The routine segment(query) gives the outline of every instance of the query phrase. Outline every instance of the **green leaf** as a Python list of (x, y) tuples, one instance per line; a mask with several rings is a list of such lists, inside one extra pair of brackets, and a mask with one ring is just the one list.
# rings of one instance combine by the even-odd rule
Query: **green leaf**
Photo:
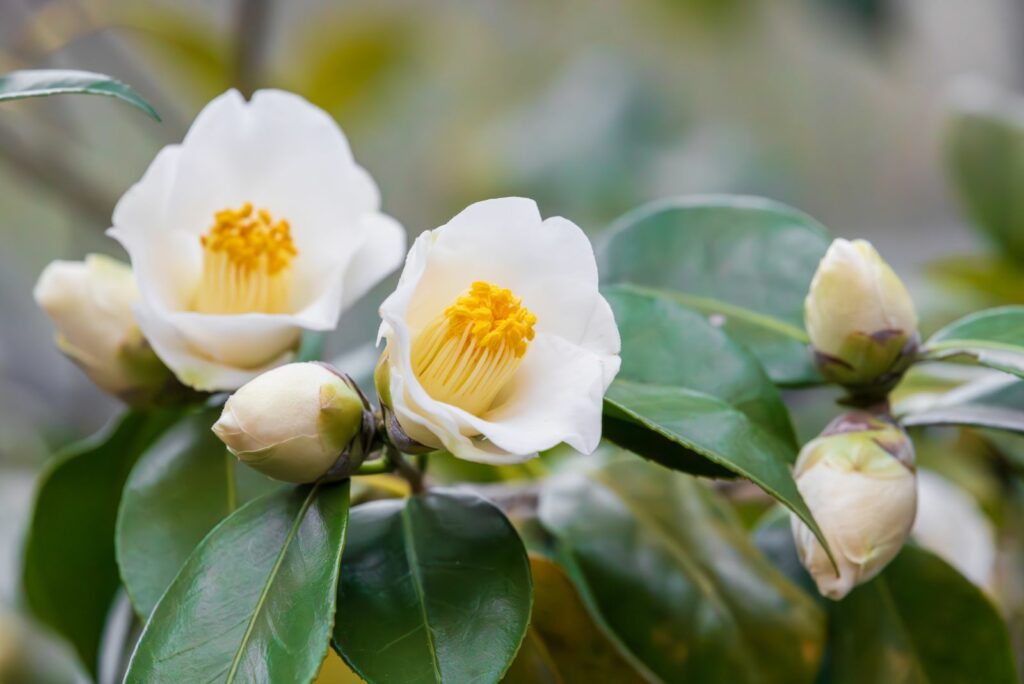
[(517, 657), (503, 681), (507, 684), (533, 684), (547, 681), (568, 684), (590, 684), (601, 681), (629, 684), (653, 681), (640, 673), (620, 651), (620, 647), (597, 626), (564, 570), (556, 562), (531, 552), (530, 563), (534, 589), (534, 601), (529, 630)]
[(349, 546), (342, 572), (334, 637), (336, 647), (352, 669), (369, 682), (436, 683), (497, 682), (513, 660), (527, 630), (532, 597), (529, 563), (522, 543), (511, 524), (495, 506), (473, 494), (435, 489), (408, 499), (371, 502), (353, 509)]
[(929, 276), (941, 284), (954, 287), (982, 296), (983, 300), (989, 302), (984, 306), (993, 306), (1007, 304), (1024, 304), (1024, 271), (1018, 263), (1000, 257), (989, 255), (965, 255), (959, 254), (946, 257), (928, 264), (927, 271)]
[(540, 516), (542, 523), (558, 539), (559, 557), (593, 614), (652, 679), (668, 682), (812, 682), (818, 669), (825, 634), (823, 615), (813, 600), (790, 583), (753, 546), (732, 513), (709, 489), (689, 476), (666, 472), (639, 461), (619, 461), (585, 473), (568, 473), (547, 481), (541, 493)]
[(296, 357), (296, 362), (306, 362), (317, 361), (322, 358), (326, 339), (326, 333), (322, 331), (305, 331), (302, 336), (299, 348)]
[[(908, 544), (878, 577), (855, 590), (840, 602), (821, 601), (829, 610), (829, 654), (821, 681), (830, 684), (860, 684), (864, 682), (881, 682), (962, 684), (1016, 682), (1013, 657), (1005, 623), (983, 593), (942, 559), (918, 547)], [(787, 515), (777, 508), (767, 512), (755, 531), (756, 545), (792, 579), (816, 596), (814, 583), (799, 562)]]
[(284, 488), (249, 503), (221, 522), (197, 547), (152, 612), (130, 662), (125, 682), (243, 682), (256, 681), (311, 682), (326, 654), (335, 612), (340, 559), (345, 541), (349, 503), (349, 481), (336, 484)]
[(922, 348), (923, 358), (935, 360), (951, 360), (968, 359), (980, 364), (1024, 378), (1024, 306), (1006, 306), (974, 313), (951, 323), (934, 334)]
[(126, 590), (138, 615), (145, 620), (190, 554), (211, 529), (238, 506), (278, 485), (249, 468), (240, 465), (210, 429), (222, 410), (219, 405), (188, 417), (151, 446), (134, 467), (125, 486), (117, 519), (116, 540), (117, 561)]
[(946, 150), (947, 169), (969, 216), (1007, 256), (1019, 262), (1024, 262), (1024, 199), (1020, 190), (1024, 187), (1024, 100), (996, 91), (983, 84), (975, 84), (975, 90), (954, 109), (947, 129)]
[(731, 340), (729, 336), (709, 323), (705, 317), (671, 299), (669, 294), (627, 286), (613, 286), (604, 292), (612, 308), (622, 339), (620, 379), (638, 383), (682, 387), (711, 395), (728, 403), (781, 442), (796, 450), (797, 443), (787, 410), (777, 390), (756, 359), (748, 351)]
[(0, 75), (0, 101), (65, 94), (88, 94), (115, 97), (139, 109), (155, 120), (160, 122), (160, 117), (149, 103), (145, 100), (129, 86), (107, 75), (85, 71), (40, 69), (15, 71)]
[(752, 481), (800, 517), (828, 549), (826, 542), (797, 488), (789, 467), (795, 457), (795, 452), (728, 404), (714, 397), (682, 388), (639, 384), (615, 380), (605, 396), (606, 426), (612, 429), (607, 436), (615, 442), (623, 419), (640, 424), (662, 438), (666, 445), (677, 444), (685, 449), (666, 449), (664, 457), (650, 451), (649, 457), (671, 469), (711, 476), (716, 474), (712, 468), (701, 470), (698, 457), (691, 461), (683, 460), (683, 454), (690, 452), (703, 457), (713, 464)]
[(1024, 382), (1013, 377), (1001, 375), (997, 377), (983, 378), (938, 395), (913, 396), (903, 401), (896, 410), (900, 423), (906, 427), (944, 425), (963, 425), (981, 428), (989, 428), (1013, 432), (1024, 432)]
[(41, 477), (24, 552), (24, 586), (29, 605), (37, 617), (71, 642), (85, 666), (95, 675), (98, 648), (107, 613), (119, 582), (114, 549), (114, 529), (121, 491), (131, 468), (141, 453), (181, 415), (179, 410), (163, 410), (152, 412), (128, 412), (101, 433), (67, 448), (56, 457)]
[(601, 274), (605, 284), (628, 283), (671, 291), (680, 302), (720, 319), (725, 330), (754, 353), (777, 384), (804, 385), (821, 382), (806, 348), (808, 340), (803, 324), (803, 303), (815, 271), (831, 240), (823, 227), (807, 215), (770, 200), (737, 196), (699, 196), (687, 198), (675, 198), (646, 205), (621, 217), (601, 252)]
[(941, 559), (919, 548), (907, 546), (878, 578), (856, 589), (845, 599), (831, 608), (831, 656), (828, 681), (834, 684), (859, 684), (863, 682), (910, 682), (954, 684), (997, 684), (1017, 682), (1013, 654), (1006, 626), (998, 612), (981, 591)]

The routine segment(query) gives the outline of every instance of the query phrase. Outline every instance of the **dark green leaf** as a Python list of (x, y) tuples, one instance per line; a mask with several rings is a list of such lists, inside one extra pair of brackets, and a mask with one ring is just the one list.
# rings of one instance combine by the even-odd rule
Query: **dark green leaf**
[(795, 459), (795, 451), (753, 422), (744, 414), (717, 398), (683, 388), (645, 385), (615, 380), (605, 396), (606, 426), (612, 429), (609, 439), (616, 439), (615, 432), (625, 420), (638, 423), (662, 438), (666, 445), (675, 444), (685, 449), (667, 448), (662, 457), (651, 451), (647, 456), (673, 469), (698, 474), (715, 475), (711, 471), (701, 472), (698, 459), (686, 462), (681, 458), (689, 451), (726, 470), (751, 480), (799, 516), (828, 548), (818, 527), (797, 488), (789, 466)]
[(990, 89), (985, 85), (976, 83), (954, 112), (947, 130), (946, 153), (948, 170), (970, 217), (1007, 256), (1020, 262), (1024, 261), (1024, 199), (1021, 192), (1024, 182), (1024, 104), (1019, 98)]
[(784, 444), (796, 449), (796, 440), (787, 410), (778, 392), (756, 359), (701, 315), (671, 299), (669, 294), (626, 286), (613, 286), (604, 292), (613, 310), (622, 339), (620, 379), (637, 383), (681, 387), (707, 394), (725, 401)]
[(568, 684), (591, 684), (602, 681), (624, 684), (639, 683), (653, 680), (642, 675), (620, 651), (620, 647), (606, 636), (595, 623), (568, 577), (558, 564), (547, 558), (531, 552), (530, 561), (534, 590), (534, 602), (529, 631), (516, 659), (503, 681), (507, 684), (533, 684), (547, 681)]
[(357, 507), (352, 511), (351, 536), (342, 573), (334, 635), (336, 647), (354, 670), (369, 682), (435, 683), (496, 682), (509, 667), (526, 633), (532, 597), (529, 563), (522, 542), (504, 515), (490, 503), (472, 494), (434, 489), (409, 499), (371, 502)]
[(685, 475), (667, 472), (639, 461), (619, 461), (584, 474), (570, 472), (549, 481), (541, 493), (540, 514), (542, 522), (558, 540), (561, 560), (593, 613), (635, 660), (644, 664), (652, 676), (665, 682), (812, 682), (817, 672), (824, 638), (824, 617), (812, 599), (791, 584), (754, 548), (730, 510), (704, 485)]
[(0, 75), (0, 101), (65, 94), (88, 94), (115, 97), (139, 109), (155, 120), (160, 121), (159, 115), (144, 99), (129, 86), (106, 75), (84, 71), (68, 70), (27, 70), (15, 71)]
[(934, 334), (923, 347), (922, 352), (925, 358), (945, 360), (969, 359), (986, 366), (1024, 378), (1024, 306), (1006, 306), (978, 312), (955, 321)]
[(617, 222), (610, 240), (601, 251), (601, 273), (605, 284), (628, 283), (672, 291), (680, 302), (720, 319), (725, 330), (754, 353), (777, 384), (802, 385), (820, 382), (806, 348), (808, 339), (803, 327), (803, 303), (814, 273), (829, 244), (828, 232), (809, 216), (771, 200), (736, 196), (700, 196), (689, 198), (676, 198), (647, 205), (627, 214)]
[(1018, 681), (1007, 628), (998, 612), (981, 591), (939, 558), (919, 548), (907, 546), (878, 578), (856, 589), (843, 601), (832, 606), (829, 681), (835, 684), (860, 684), (864, 682), (910, 682), (956, 684), (1010, 684)]
[(936, 396), (911, 397), (898, 406), (899, 420), (904, 426), (957, 425), (996, 429), (1014, 432), (1024, 432), (1024, 381), (1008, 376), (1000, 376), (993, 378), (983, 378)]
[(271, 481), (237, 462), (210, 429), (222, 410), (218, 406), (189, 417), (167, 433), (146, 452), (133, 469), (125, 486), (117, 521), (116, 538), (117, 558), (122, 580), (138, 615), (145, 620), (194, 548), (216, 524), (242, 504), (275, 486)]
[[(1007, 683), (1017, 681), (1005, 623), (983, 593), (939, 557), (908, 544), (878, 578), (858, 588), (839, 603), (821, 600), (829, 608), (830, 636), (825, 672), (819, 681), (831, 684), (860, 684), (864, 682), (939, 684)], [(787, 515), (777, 508), (767, 513), (755, 531), (755, 543), (794, 581), (816, 596), (814, 582), (799, 563)]]
[(24, 585), (28, 602), (36, 616), (72, 643), (83, 663), (94, 675), (100, 638), (110, 604), (119, 583), (114, 546), (115, 521), (122, 489), (129, 472), (139, 455), (181, 415), (179, 411), (165, 410), (150, 413), (129, 412), (97, 436), (71, 446), (56, 457), (41, 478), (24, 553)]
[(310, 682), (315, 677), (328, 647), (335, 611), (340, 560), (345, 540), (349, 505), (349, 482), (332, 485), (316, 485), (282, 489), (248, 503), (216, 526), (193, 552), (149, 618), (129, 666), (125, 682)]

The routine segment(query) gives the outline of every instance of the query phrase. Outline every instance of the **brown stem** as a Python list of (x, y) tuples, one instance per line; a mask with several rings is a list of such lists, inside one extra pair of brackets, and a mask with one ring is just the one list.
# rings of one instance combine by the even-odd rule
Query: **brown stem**
[(402, 453), (389, 444), (387, 447), (387, 456), (395, 468), (395, 472), (409, 482), (411, 493), (416, 494), (424, 491), (424, 480), (422, 471), (411, 465), (405, 458)]
[(269, 0), (239, 0), (237, 8), (235, 38), (236, 42), (235, 65), (235, 83), (239, 90), (247, 97), (251, 96), (254, 90), (258, 88), (262, 80), (264, 51), (269, 25), (271, 7)]
[(109, 225), (112, 207), (114, 202), (112, 197), (95, 186), (89, 178), (78, 171), (61, 156), (50, 151), (33, 149), (24, 143), (6, 127), (0, 125), (0, 157), (11, 163), (17, 171), (35, 181), (42, 187), (58, 194), (77, 209), (105, 225)]

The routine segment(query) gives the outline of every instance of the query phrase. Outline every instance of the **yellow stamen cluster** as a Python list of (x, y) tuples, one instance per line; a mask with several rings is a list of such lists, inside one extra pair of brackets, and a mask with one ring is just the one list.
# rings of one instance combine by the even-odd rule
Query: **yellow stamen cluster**
[(214, 224), (200, 240), (204, 251), (202, 280), (196, 294), (194, 310), (203, 313), (227, 314), (256, 312), (269, 313), (282, 313), (288, 310), (291, 291), (291, 262), (298, 253), (292, 240), (289, 223), (284, 218), (275, 222), (267, 209), (254, 210), (252, 204), (247, 202), (240, 209), (226, 209), (216, 212)]
[(428, 325), (415, 339), (412, 350), (413, 369), (422, 386), (433, 399), (457, 406), (474, 415), (480, 415), (490, 408), (498, 394), (511, 378), (525, 355), (529, 342), (534, 339), (533, 327), (537, 319), (510, 290), (479, 280)]

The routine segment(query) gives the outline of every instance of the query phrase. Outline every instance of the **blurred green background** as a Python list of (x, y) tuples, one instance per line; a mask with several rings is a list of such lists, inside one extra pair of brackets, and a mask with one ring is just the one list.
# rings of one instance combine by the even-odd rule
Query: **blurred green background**
[[(31, 289), (44, 264), (55, 258), (78, 259), (93, 251), (125, 256), (103, 233), (116, 200), (143, 172), (161, 145), (180, 141), (192, 118), (207, 101), (227, 88), (279, 87), (297, 92), (333, 114), (348, 136), (357, 159), (377, 178), (386, 209), (413, 235), (441, 224), (472, 200), (521, 194), (537, 199), (544, 215), (565, 215), (597, 239), (615, 217), (645, 201), (674, 194), (732, 192), (770, 196), (807, 211), (840, 236), (870, 238), (907, 281), (931, 327), (979, 302), (978, 291), (940, 287), (924, 276), (930, 263), (952, 255), (986, 252), (985, 239), (960, 212), (942, 159), (951, 87), (967, 73), (1011, 89), (1024, 89), (1024, 7), (1019, 0), (496, 0), (402, 0), (201, 2), (4, 0), (0, 5), (0, 72), (23, 68), (75, 68), (108, 73), (134, 86), (164, 117), (161, 125), (105, 98), (71, 97), (0, 104), (0, 604), (17, 604), (17, 546), (38, 469), (54, 447), (98, 427), (117, 409), (52, 345), (52, 328), (32, 300)], [(333, 354), (372, 339), (374, 303), (388, 290), (385, 283), (328, 343)], [(986, 304), (1024, 296), (1011, 285), (1008, 295), (980, 294)]]

